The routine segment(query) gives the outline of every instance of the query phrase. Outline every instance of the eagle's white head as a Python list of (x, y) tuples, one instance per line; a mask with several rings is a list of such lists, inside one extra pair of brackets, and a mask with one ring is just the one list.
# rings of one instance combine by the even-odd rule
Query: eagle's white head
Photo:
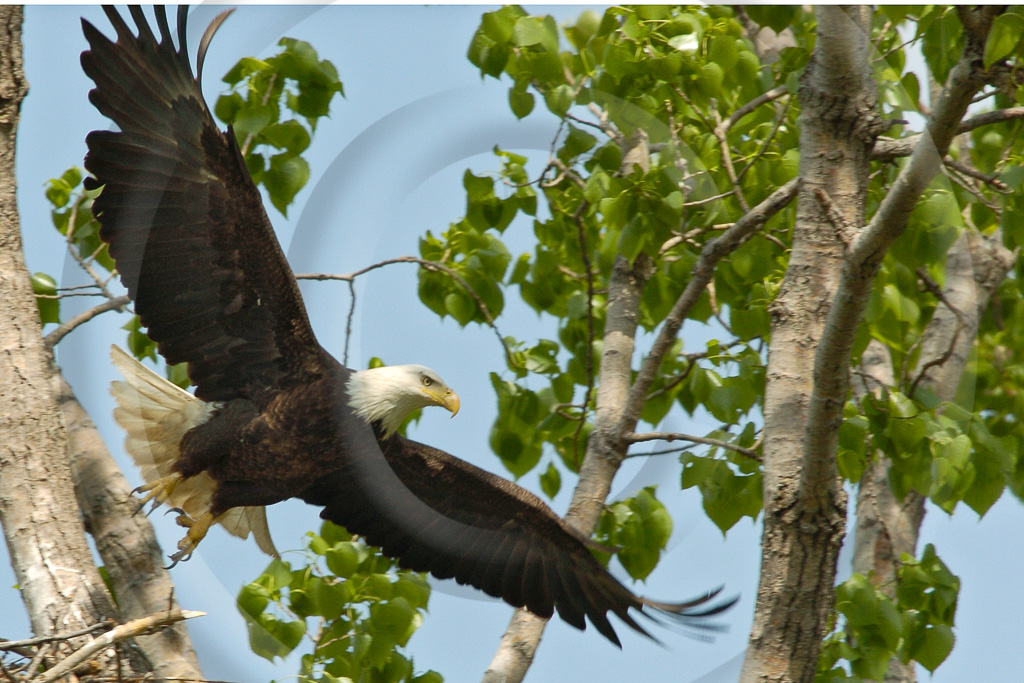
[(387, 436), (391, 435), (412, 412), (421, 408), (436, 405), (441, 406), (451, 411), (453, 418), (460, 408), (460, 399), (435, 372), (421, 365), (400, 365), (382, 367), (353, 372), (347, 386), (350, 404), (359, 416), (370, 422), (380, 421)]

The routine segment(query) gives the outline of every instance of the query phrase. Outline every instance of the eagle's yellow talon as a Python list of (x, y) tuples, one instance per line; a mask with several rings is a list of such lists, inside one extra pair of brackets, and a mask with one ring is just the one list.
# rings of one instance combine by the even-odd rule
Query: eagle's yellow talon
[(140, 512), (146, 505), (152, 501), (151, 513), (158, 507), (167, 501), (170, 497), (178, 483), (182, 480), (182, 476), (176, 472), (172, 474), (159, 478), (135, 488), (132, 493), (136, 495), (143, 493), (146, 494), (139, 499), (139, 504), (134, 514)]

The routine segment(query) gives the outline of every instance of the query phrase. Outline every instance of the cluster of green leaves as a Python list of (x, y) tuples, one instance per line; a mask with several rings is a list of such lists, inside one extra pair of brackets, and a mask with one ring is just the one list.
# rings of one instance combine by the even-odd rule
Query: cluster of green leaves
[[(526, 157), (495, 149), (500, 168), (490, 173), (467, 171), (464, 179), (467, 201), (465, 217), (439, 236), (428, 233), (419, 246), (422, 257), (444, 263), (472, 286), (496, 318), (510, 289), (516, 287), (522, 300), (557, 326), (557, 338), (526, 341), (508, 338), (511, 377), (492, 376), (499, 407), (489, 443), (506, 468), (518, 478), (538, 467), (542, 489), (552, 497), (561, 487), (563, 471), (577, 472), (592, 425), (593, 383), (599, 368), (609, 280), (616, 258), (646, 259), (653, 270), (642, 295), (638, 321), (645, 332), (659, 327), (686, 285), (703, 244), (745, 212), (722, 161), (715, 125), (739, 106), (795, 76), (802, 62), (793, 58), (773, 69), (763, 68), (730, 9), (719, 7), (613, 7), (600, 16), (587, 10), (571, 25), (560, 27), (551, 16), (532, 16), (516, 5), (484, 14), (467, 53), (484, 76), (510, 79), (509, 108), (519, 119), (531, 114), (539, 101), (562, 122), (540, 182), (528, 174)], [(768, 305), (785, 268), (790, 210), (773, 218), (766, 230), (777, 238), (750, 240), (721, 265), (715, 277), (715, 301), (705, 294), (689, 315), (702, 324), (717, 315), (732, 337), (687, 355), (679, 341), (665, 359), (642, 418), (655, 426), (676, 406), (690, 414), (706, 411), (723, 423), (716, 436), (752, 448), (756, 437), (750, 416), (759, 409), (764, 383), (763, 343), (769, 331)], [(737, 163), (737, 185), (750, 206), (796, 175), (796, 108), (781, 104), (756, 108), (726, 131), (726, 144)], [(687, 454), (686, 486), (698, 485), (723, 532), (744, 516), (756, 517), (762, 505), (757, 460), (714, 449), (702, 455)], [(638, 512), (624, 501), (603, 517), (601, 534), (627, 558), (635, 542), (638, 559), (623, 560), (634, 577), (646, 576), (657, 557), (657, 543), (642, 542)], [(486, 320), (472, 298), (446, 275), (422, 271), (419, 297), (435, 312), (464, 324)], [(505, 231), (522, 229), (530, 221), (537, 242), (532, 252), (513, 257), (503, 241)], [(630, 164), (628, 152), (641, 130), (652, 150), (648, 164)], [(798, 8), (785, 8), (786, 21), (809, 25), (811, 15)]]
[[(72, 254), (87, 268), (99, 267), (104, 273), (112, 270), (113, 264), (106, 247), (99, 239), (99, 224), (93, 217), (91, 210), (92, 201), (100, 191), (85, 191), (82, 185), (83, 175), (78, 167), (70, 167), (60, 177), (51, 179), (46, 185), (45, 196), (51, 207), (51, 218), (54, 226), (64, 238)], [(42, 323), (60, 323), (60, 312), (57, 283), (49, 274), (37, 273), (32, 276), (33, 291), (36, 295)]]
[(852, 404), (847, 406), (847, 417), (840, 431), (838, 460), (841, 473), (852, 481), (860, 480), (868, 455), (876, 450), (891, 457), (890, 484), (900, 500), (911, 490), (920, 492), (949, 514), (962, 501), (982, 516), (1001, 495), (1008, 479), (1016, 471), (1020, 441), (1013, 435), (995, 436), (989, 428), (986, 419), (955, 404), (937, 402), (932, 395), (922, 392), (924, 402), (913, 402), (897, 391), (887, 391), (880, 397), (866, 396), (859, 409)]
[(614, 556), (634, 580), (644, 580), (653, 571), (666, 547), (673, 528), (673, 523), (670, 515), (662, 503), (655, 497), (655, 486), (643, 488), (635, 497), (613, 503), (604, 509), (598, 524), (595, 537), (598, 542), (611, 548), (621, 549)]
[[(232, 126), (240, 144), (253, 180), (266, 188), (273, 205), (286, 216), (288, 206), (310, 177), (309, 165), (301, 155), (308, 147), (319, 119), (329, 114), (330, 103), (335, 95), (344, 95), (343, 86), (334, 65), (328, 60), (320, 60), (314, 48), (305, 41), (282, 37), (278, 44), (282, 49), (279, 53), (264, 60), (251, 57), (242, 58), (222, 79), (230, 86), (230, 91), (218, 97), (213, 113), (222, 121)], [(282, 118), (282, 109), (291, 112), (291, 118)]]
[(441, 683), (444, 679), (434, 670), (415, 675), (413, 661), (401, 652), (422, 621), (430, 591), (424, 575), (397, 569), (397, 565), (339, 527), (325, 521), (318, 535), (310, 531), (303, 561), (295, 568), (288, 562), (275, 558), (258, 578), (241, 589), (236, 603), (248, 626), (252, 651), (270, 660), (290, 654), (307, 636), (312, 642), (312, 652), (303, 655), (298, 680), (302, 683)]
[(960, 585), (959, 581), (936, 555), (934, 547), (929, 543), (918, 561), (906, 554), (902, 556), (893, 598), (887, 595), (862, 574), (855, 574), (836, 589), (836, 608), (843, 622), (826, 640), (820, 657), (816, 683), (835, 683), (852, 680), (883, 680), (890, 662), (895, 655), (904, 663), (915, 661), (933, 672), (947, 657), (954, 644), (953, 621)]
[[(682, 489), (687, 489), (696, 486), (701, 491), (703, 507), (709, 518), (724, 533), (745, 516), (756, 519), (763, 505), (763, 480), (760, 462), (734, 451), (715, 446), (702, 455), (686, 450), (679, 458), (683, 466), (681, 478)], [(709, 436), (747, 449), (753, 448), (756, 436), (753, 423), (748, 422), (739, 435), (733, 435), (723, 430), (712, 432)]]

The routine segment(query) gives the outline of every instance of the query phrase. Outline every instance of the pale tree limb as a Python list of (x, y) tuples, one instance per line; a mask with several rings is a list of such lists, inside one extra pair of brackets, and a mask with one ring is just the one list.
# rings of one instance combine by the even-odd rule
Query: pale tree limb
[(130, 302), (130, 297), (123, 295), (108, 300), (75, 316), (61, 324), (45, 336), (44, 343), (51, 351), (63, 338), (83, 324), (103, 313), (114, 310), (123, 310)]
[[(603, 346), (599, 370), (594, 424), (565, 521), (587, 538), (593, 533), (614, 477), (626, 455), (628, 445), (619, 426), (631, 380), (631, 365), (643, 289), (652, 273), (652, 261), (642, 253), (632, 264), (622, 255), (616, 257), (609, 280)], [(520, 683), (533, 660), (547, 621), (521, 608), (515, 611), (483, 679), (484, 683)], [(628, 173), (634, 164), (647, 170), (650, 158), (646, 134), (639, 129), (626, 142), (619, 174)]]
[(41, 675), (33, 679), (33, 683), (51, 683), (69, 674), (78, 666), (97, 653), (117, 643), (137, 636), (144, 635), (184, 620), (206, 615), (202, 612), (174, 609), (164, 612), (140, 618), (118, 626), (86, 643), (77, 650)]
[[(61, 374), (57, 371), (52, 379), (57, 396), (57, 403), (68, 433), (68, 450), (78, 504), (118, 599), (118, 608), (121, 620), (131, 620), (178, 607), (173, 595), (174, 588), (151, 523), (145, 515), (137, 515), (130, 485), (109, 452), (94, 424)], [(151, 635), (137, 637), (135, 641), (148, 663), (148, 668), (158, 677), (180, 677), (202, 679), (202, 673), (184, 624), (176, 624)]]
[[(931, 392), (944, 403), (954, 399), (976, 338), (981, 317), (998, 285), (1014, 266), (1017, 254), (1002, 247), (1000, 234), (984, 237), (969, 229), (949, 249), (945, 267), (946, 281), (941, 293), (940, 303), (922, 334), (921, 352), (919, 358), (920, 388)], [(896, 500), (889, 485), (890, 460), (878, 453), (865, 470), (858, 491), (853, 570), (867, 577), (886, 595), (894, 598), (896, 574), (903, 552), (916, 557), (918, 535), (925, 512), (925, 497), (917, 491), (910, 491), (902, 501)], [(863, 376), (870, 378), (870, 382), (853, 382), (854, 395), (858, 397), (895, 385), (889, 353), (882, 344), (873, 340), (862, 357)], [(914, 666), (892, 658), (885, 679), (886, 683), (914, 683), (916, 678)]]
[[(813, 677), (832, 602), (838, 549), (845, 531), (845, 496), (837, 474), (835, 456), (838, 431), (847, 394), (853, 326), (859, 324), (878, 264), (895, 238), (901, 233), (911, 212), (939, 166), (975, 92), (984, 83), (979, 58), (994, 12), (985, 7), (970, 15), (978, 20), (968, 37), (963, 58), (953, 69), (919, 143), (872, 219), (848, 247), (835, 237), (841, 226), (833, 227), (831, 250), (822, 249), (823, 221), (799, 210), (790, 265), (777, 305), (775, 320), (788, 317), (788, 325), (773, 325), (765, 404), (765, 522), (762, 571), (753, 629), (741, 681), (808, 680)], [(819, 34), (812, 65), (804, 79), (804, 124), (801, 130), (801, 167), (815, 163), (811, 157), (828, 145), (832, 169), (843, 169), (844, 177), (831, 177), (828, 167), (803, 174), (803, 181), (826, 189), (851, 225), (862, 225), (868, 160), (879, 126), (857, 126), (861, 114), (877, 119), (875, 92), (866, 59), (870, 9), (851, 10), (854, 27), (836, 32), (845, 10), (818, 7)], [(817, 252), (819, 267), (827, 258), (828, 282), (814, 282), (817, 292), (802, 292), (802, 302), (787, 294), (810, 281), (805, 267), (816, 260), (809, 248)], [(842, 106), (844, 96), (853, 106), (845, 128), (821, 129), (821, 116)], [(806, 309), (805, 319), (793, 320), (800, 308)], [(813, 352), (813, 374), (808, 365), (810, 348)], [(791, 364), (777, 362), (788, 354)], [(860, 88), (860, 103), (852, 92)], [(842, 264), (838, 283), (834, 275)], [(817, 82), (819, 93), (809, 90)]]
[(927, 125), (927, 135), (921, 138), (910, 159), (879, 206), (871, 221), (852, 244), (844, 261), (837, 292), (815, 356), (814, 387), (810, 403), (805, 465), (801, 472), (801, 495), (811, 497), (810, 505), (824, 505), (823, 492), (835, 482), (835, 462), (834, 455), (838, 428), (848, 388), (848, 366), (854, 335), (850, 334), (849, 325), (860, 320), (879, 264), (891, 244), (905, 228), (910, 215), (928, 184), (941, 168), (941, 162), (957, 132), (971, 99), (984, 82), (978, 61), (988, 29), (994, 16), (990, 8), (983, 8), (977, 15), (987, 19), (982, 35), (974, 35), (965, 48), (965, 55), (951, 71), (948, 82), (937, 102)]
[[(14, 569), (34, 633), (39, 637), (63, 630), (74, 630), (116, 617), (115, 607), (92, 559), (74, 496), (66, 454), (67, 436), (59, 416), (49, 377), (52, 358), (43, 342), (38, 311), (23, 257), (15, 193), (14, 150), (20, 104), (27, 88), (22, 66), (21, 39), (22, 8), (3, 5), (0, 9), (0, 129), (0, 321), (0, 435), (0, 517)], [(105, 657), (101, 669), (116, 674), (115, 662)]]
[[(883, 121), (877, 108), (877, 90), (869, 63), (871, 8), (862, 7), (815, 7), (819, 31), (811, 60), (802, 78), (799, 96), (801, 106), (800, 147), (801, 185), (789, 264), (778, 295), (770, 309), (772, 324), (764, 403), (764, 530), (762, 536), (762, 564), (753, 624), (740, 681), (812, 681), (832, 602), (835, 568), (845, 520), (845, 496), (835, 480), (825, 485), (825, 502), (813, 509), (801, 505), (798, 484), (805, 454), (804, 436), (814, 426), (808, 415), (814, 351), (825, 324), (825, 314), (837, 284), (837, 274), (845, 249), (845, 226), (863, 226), (871, 149), (875, 138), (888, 123)], [(819, 191), (825, 191), (832, 202), (823, 205)]]
[(717, 447), (732, 451), (751, 459), (760, 462), (761, 458), (757, 454), (756, 449), (743, 447), (733, 443), (714, 438), (680, 433), (656, 432), (649, 433), (628, 433), (623, 437), (631, 443), (638, 443), (657, 440), (669, 442), (680, 440)]
[[(777, 190), (717, 238), (705, 245), (689, 282), (667, 318), (637, 377), (631, 382), (631, 366), (641, 294), (650, 274), (650, 260), (642, 254), (632, 266), (621, 256), (616, 259), (608, 287), (607, 311), (597, 389), (597, 411), (578, 482), (565, 520), (587, 537), (593, 532), (610, 489), (612, 480), (625, 457), (630, 442), (625, 435), (632, 433), (639, 420), (644, 401), (655, 378), (663, 356), (671, 346), (690, 310), (706, 289), (718, 261), (750, 238), (774, 215), (789, 203), (797, 193), (799, 181), (795, 179)], [(485, 683), (517, 683), (526, 675), (547, 621), (519, 608), (515, 614), (483, 679)], [(624, 155), (624, 163), (645, 163), (646, 139), (633, 136), (631, 153)]]

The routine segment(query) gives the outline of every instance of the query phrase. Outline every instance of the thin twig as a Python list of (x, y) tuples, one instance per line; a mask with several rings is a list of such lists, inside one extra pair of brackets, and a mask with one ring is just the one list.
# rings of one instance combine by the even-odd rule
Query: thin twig
[(588, 252), (583, 215), (589, 203), (585, 198), (579, 206), (574, 214), (582, 261), (584, 266), (587, 284), (587, 311), (588, 339), (585, 365), (587, 377), (587, 385), (583, 400), (582, 410), (577, 428), (574, 434), (574, 457), (578, 463), (579, 439), (585, 422), (594, 385), (593, 350), (595, 335), (593, 305), (595, 293), (594, 282), (594, 274)]
[(109, 300), (77, 315), (66, 321), (44, 337), (44, 342), (48, 349), (52, 349), (68, 334), (81, 325), (101, 314), (113, 310), (123, 310), (131, 301), (129, 296), (125, 295)]
[(0, 650), (7, 651), (11, 651), (23, 647), (33, 646), (56, 641), (63, 641), (90, 634), (97, 631), (109, 630), (117, 625), (111, 620), (107, 620), (72, 632), (58, 633), (49, 635), (14, 641), (10, 640), (0, 640)]
[(567, 112), (564, 117), (576, 123), (594, 128), (611, 137), (606, 126), (583, 119)]
[(498, 328), (488, 308), (477, 292), (461, 277), (450, 268), (440, 263), (410, 256), (402, 256), (379, 262), (348, 274), (336, 274), (318, 273), (296, 274), (296, 279), (323, 281), (333, 280), (338, 281), (351, 282), (356, 278), (373, 270), (397, 263), (415, 263), (428, 270), (445, 273), (467, 292), (476, 303), (488, 326), (493, 330), (504, 350), (510, 367), (518, 367), (514, 360), (511, 350), (506, 343)]
[(345, 339), (343, 357), (343, 365), (348, 366), (349, 349), (352, 327), (352, 323), (356, 306), (356, 291), (354, 285), (354, 280), (348, 280), (348, 285), (350, 293), (350, 304), (348, 313), (346, 319)]
[(735, 194), (735, 190), (731, 190), (726, 192), (702, 199), (685, 202), (682, 206), (685, 208), (690, 208), (710, 203), (731, 196)]
[(746, 165), (741, 169), (737, 175), (738, 180), (742, 181), (745, 176), (755, 165), (758, 160), (766, 154), (777, 133), (781, 126), (785, 121), (794, 98), (788, 96), (785, 100), (785, 106), (781, 107), (776, 117), (771, 130), (762, 142), (759, 149)]
[(787, 85), (780, 85), (780, 86), (761, 94), (735, 110), (725, 121), (718, 124), (722, 129), (723, 134), (745, 116), (753, 111), (762, 105), (775, 100), (789, 93)]
[(34, 683), (51, 683), (68, 674), (76, 667), (97, 652), (123, 640), (155, 631), (183, 620), (204, 616), (205, 612), (175, 609), (134, 620), (119, 626), (92, 640), (40, 676), (34, 679)]
[(930, 368), (945, 364), (953, 354), (960, 334), (965, 327), (964, 316), (948, 299), (937, 283), (932, 279), (924, 268), (918, 268), (916, 272), (926, 290), (942, 302), (955, 317), (957, 321), (957, 326), (946, 349), (940, 357), (932, 359), (924, 364), (911, 385), (908, 396), (913, 397), (919, 384), (924, 378)]
[[(265, 106), (268, 104), (269, 98), (277, 77), (278, 73), (274, 71), (269, 79), (267, 87), (261, 102), (261, 106)], [(245, 157), (254, 138), (254, 133), (249, 133), (246, 138), (240, 150), (243, 158)]]
[(732, 159), (732, 152), (729, 146), (726, 134), (729, 127), (725, 126), (716, 107), (712, 106), (711, 111), (716, 124), (712, 132), (718, 140), (722, 157), (722, 161), (728, 177), (734, 189), (737, 202), (744, 213), (748, 212), (749, 208), (738, 179)]
[(958, 172), (991, 186), (999, 193), (1009, 193), (1009, 187), (995, 176), (986, 174), (971, 167), (954, 160), (947, 156), (944, 160), (944, 164), (948, 167), (954, 169)]
[(761, 457), (757, 455), (756, 450), (739, 446), (735, 444), (717, 439), (680, 433), (656, 432), (649, 433), (630, 433), (625, 435), (624, 439), (632, 443), (638, 443), (657, 440), (670, 442), (675, 441), (688, 441), (722, 448), (733, 451), (761, 463)]

